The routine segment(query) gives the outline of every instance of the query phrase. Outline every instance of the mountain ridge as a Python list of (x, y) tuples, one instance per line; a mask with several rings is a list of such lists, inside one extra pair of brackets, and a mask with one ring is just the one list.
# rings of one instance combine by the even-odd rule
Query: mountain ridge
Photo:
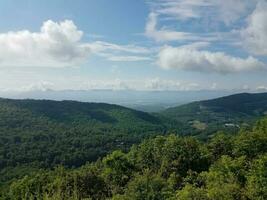
[[(167, 109), (164, 112), (152, 114), (112, 104), (100, 103), (90, 103), (66, 100), (62, 101), (46, 100), (33, 100), (31, 99), (19, 100), (0, 98), (0, 183), (15, 178), (18, 174), (22, 176), (35, 170), (52, 168), (58, 165), (62, 165), (68, 167), (78, 167), (88, 162), (97, 160), (113, 150), (120, 149), (124, 151), (128, 151), (131, 145), (139, 143), (144, 139), (160, 135), (165, 135), (171, 133), (182, 135), (193, 135), (201, 138), (206, 139), (216, 132), (220, 130), (230, 129), (236, 132), (245, 124), (250, 124), (263, 115), (267, 106), (267, 93), (262, 94), (239, 94), (211, 100), (195, 102), (177, 107)], [(234, 107), (236, 110), (226, 110), (225, 104), (230, 108)], [(244, 112), (237, 112), (237, 109), (245, 109), (249, 109)], [(246, 102), (238, 104), (233, 102)], [(235, 101), (231, 102), (234, 97)]]
[[(213, 99), (210, 100), (198, 101), (167, 109), (160, 113), (162, 115), (168, 118), (174, 119), (178, 122), (190, 125), (194, 131), (194, 126), (197, 126), (197, 124), (201, 124), (202, 129), (206, 131), (208, 130), (209, 134), (219, 129), (232, 128), (237, 128), (243, 125), (251, 124), (257, 119), (261, 117), (266, 115), (267, 107), (267, 93), (241, 93)], [(201, 128), (196, 132), (199, 133)], [(207, 128), (202, 128), (205, 126)]]
[[(22, 176), (35, 170), (51, 168), (60, 165), (70, 167), (77, 167), (89, 162), (97, 160), (110, 152), (117, 149), (128, 150), (132, 145), (140, 142), (144, 139), (160, 134), (164, 134), (166, 128), (157, 117), (145, 112), (138, 111), (121, 106), (101, 103), (83, 103), (75, 101), (30, 100), (15, 100), (2, 98), (0, 101), (0, 183), (15, 178), (18, 174)], [(20, 173), (16, 172), (24, 171)]]

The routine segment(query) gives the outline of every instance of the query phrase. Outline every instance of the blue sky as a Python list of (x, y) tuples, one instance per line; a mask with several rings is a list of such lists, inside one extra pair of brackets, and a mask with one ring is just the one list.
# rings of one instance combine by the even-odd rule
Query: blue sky
[(0, 5), (0, 90), (7, 90), (20, 91), (52, 89), (56, 90), (69, 89), (123, 89), (146, 90), (199, 90), (206, 89), (211, 90), (228, 89), (267, 90), (266, 72), (267, 66), (267, 0), (116, 0), (78, 0), (74, 1), (66, 0), (49, 0), (45, 1), (31, 0), (1, 0)]

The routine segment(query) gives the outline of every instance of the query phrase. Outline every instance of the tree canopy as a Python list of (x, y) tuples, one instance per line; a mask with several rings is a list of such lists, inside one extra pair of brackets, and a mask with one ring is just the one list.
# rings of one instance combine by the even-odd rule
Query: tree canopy
[(134, 145), (128, 153), (118, 150), (93, 163), (89, 163), (77, 169), (67, 169), (63, 167), (58, 167), (53, 170), (42, 170), (30, 175), (14, 181), (11, 184), (5, 191), (5, 195), (2, 195), (2, 199), (16, 199), (20, 200), (27, 199), (74, 199), (86, 199), (141, 200), (242, 200), (262, 200), (267, 199), (267, 154), (266, 141), (267, 135), (266, 128), (267, 120), (263, 119), (255, 125), (254, 129), (241, 131), (236, 135), (230, 136), (223, 133), (219, 133), (205, 143), (198, 140), (192, 137), (183, 137), (175, 135), (162, 136), (158, 136), (152, 139), (147, 139), (139, 145)]

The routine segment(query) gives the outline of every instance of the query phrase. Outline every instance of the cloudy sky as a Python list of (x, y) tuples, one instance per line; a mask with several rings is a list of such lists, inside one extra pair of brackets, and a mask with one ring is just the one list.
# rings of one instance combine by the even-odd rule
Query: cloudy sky
[(211, 90), (230, 89), (262, 90), (267, 88), (267, 0), (112, 0), (45, 0), (1, 0), (0, 8), (0, 91), (13, 90), (20, 91), (53, 89), (55, 90), (72, 89), (76, 90), (97, 89), (169, 90), (196, 90), (207, 89)]

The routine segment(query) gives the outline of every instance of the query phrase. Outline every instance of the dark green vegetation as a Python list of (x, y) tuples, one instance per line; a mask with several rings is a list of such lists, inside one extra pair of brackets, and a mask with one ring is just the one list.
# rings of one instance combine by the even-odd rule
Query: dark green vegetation
[(16, 100), (0, 99), (0, 185), (11, 180), (13, 178), (22, 176), (40, 168), (46, 169), (56, 166), (60, 164), (69, 167), (77, 167), (89, 161), (94, 161), (111, 151), (117, 149), (127, 150), (132, 144), (140, 142), (143, 139), (156, 134), (162, 134), (166, 129), (157, 118), (149, 114), (115, 105), (88, 103), (84, 103), (69, 101), (65, 101), (59, 102), (55, 101), (35, 100)]
[(261, 200), (267, 200), (267, 119), (263, 119), (256, 124), (251, 130), (241, 131), (236, 136), (231, 136), (219, 133), (210, 139), (204, 144), (192, 137), (184, 137), (172, 135), (166, 136), (158, 136), (153, 139), (148, 139), (138, 146), (134, 145), (128, 153), (117, 150), (97, 162), (85, 165), (78, 169), (69, 170), (59, 167), (51, 171), (41, 171), (13, 182), (11, 186), (6, 192), (3, 198), (16, 200), (31, 199), (76, 200), (86, 199), (141, 200)]
[[(244, 132), (250, 129), (252, 123), (257, 119), (266, 114), (267, 106), (267, 94), (239, 94), (213, 100), (197, 102), (170, 109), (158, 114), (150, 114), (115, 105), (95, 103), (85, 103), (70, 101), (24, 100), (18, 100), (0, 99), (0, 195), (7, 193), (11, 184), (18, 183), (25, 179), (33, 182), (33, 188), (43, 190), (42, 188), (34, 188), (39, 184), (33, 177), (37, 176), (44, 181), (40, 183), (45, 187), (45, 192), (41, 192), (40, 195), (59, 195), (65, 190), (71, 192), (75, 189), (75, 194), (81, 196), (76, 190), (81, 187), (79, 184), (88, 184), (86, 174), (88, 169), (95, 168), (91, 175), (96, 177), (93, 181), (101, 180), (106, 193), (102, 190), (98, 192), (107, 197), (126, 193), (129, 185), (134, 179), (138, 183), (147, 176), (155, 178), (157, 184), (168, 181), (171, 175), (167, 172), (159, 175), (158, 171), (162, 170), (173, 160), (178, 159), (178, 164), (185, 161), (186, 169), (179, 165), (179, 178), (175, 176), (180, 181), (187, 176), (188, 170), (192, 163), (183, 159), (195, 159), (185, 143), (192, 144), (192, 148), (200, 149), (197, 157), (202, 158), (203, 154), (206, 160), (197, 161), (198, 168), (190, 169), (191, 171), (199, 173), (207, 170), (221, 156), (214, 158), (207, 145), (203, 145), (193, 138), (160, 137), (154, 140), (148, 140), (138, 147), (133, 147), (130, 153), (126, 154), (120, 152), (123, 158), (117, 158), (129, 161), (123, 170), (131, 175), (117, 174), (115, 178), (120, 180), (121, 176), (125, 177), (121, 183), (111, 183), (118, 189), (110, 188), (111, 184), (107, 179), (106, 175), (107, 171), (105, 161), (99, 161), (95, 164), (87, 165), (81, 169), (74, 170), (85, 164), (102, 158), (116, 149), (127, 153), (133, 144), (137, 144), (145, 139), (152, 138), (158, 135), (190, 135), (202, 141), (210, 140), (217, 131), (222, 130), (228, 135), (232, 135), (240, 130)], [(174, 145), (186, 146), (179, 150), (170, 146), (175, 151), (186, 153), (185, 158), (172, 157), (162, 161), (170, 144), (165, 142), (173, 139), (169, 138), (173, 138)], [(233, 144), (223, 143), (220, 147), (227, 146), (227, 152), (231, 152)], [(165, 145), (164, 150), (153, 146), (156, 141), (161, 145)], [(54, 171), (48, 171), (58, 166), (62, 166), (66, 169), (61, 168)], [(238, 158), (234, 153), (227, 154), (233, 159)], [(146, 151), (141, 148), (145, 143), (149, 143)], [(135, 156), (142, 154), (146, 157), (129, 157), (130, 155)], [(155, 171), (151, 170), (149, 162), (154, 165)], [(65, 189), (56, 184), (67, 184)], [(154, 156), (158, 156), (158, 160), (150, 161)], [(31, 193), (32, 189), (27, 186), (26, 190)], [(16, 181), (26, 175), (29, 175), (22, 180)], [(138, 166), (138, 162), (143, 162), (142, 166)], [(252, 152), (245, 152), (246, 157)], [(251, 158), (247, 162), (252, 165)], [(257, 149), (253, 156), (258, 155)], [(254, 151), (257, 145), (249, 151)], [(10, 190), (17, 192), (18, 188)], [(228, 136), (222, 137), (227, 141)], [(74, 181), (73, 183), (63, 182), (68, 181)], [(74, 195), (73, 192), (65, 195)], [(45, 183), (50, 184), (49, 189)], [(179, 185), (175, 190), (181, 189)], [(76, 188), (67, 189), (72, 186)], [(235, 141), (235, 137), (230, 140)]]
[[(170, 108), (162, 112), (161, 115), (165, 116), (167, 119), (171, 119), (184, 125), (184, 129), (183, 134), (193, 134), (201, 136), (205, 138), (208, 135), (213, 133), (218, 130), (226, 130), (230, 132), (236, 130), (237, 130), (241, 127), (245, 127), (253, 123), (258, 119), (263, 116), (267, 114), (267, 93), (259, 93), (255, 94), (244, 93), (240, 94), (237, 94), (211, 100), (195, 102), (172, 108)], [(187, 127), (191, 125), (191, 129)]]

